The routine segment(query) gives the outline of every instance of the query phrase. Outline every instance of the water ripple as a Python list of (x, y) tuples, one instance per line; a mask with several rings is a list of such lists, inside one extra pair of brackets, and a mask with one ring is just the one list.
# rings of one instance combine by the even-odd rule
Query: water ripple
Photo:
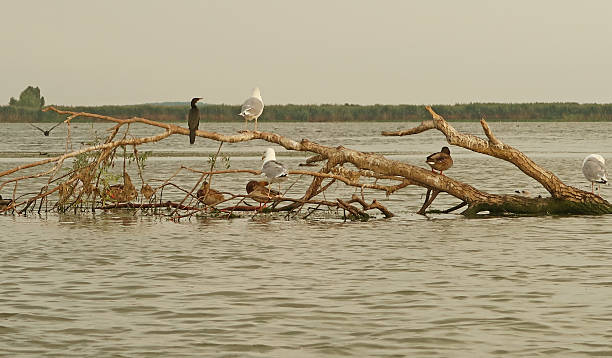
[[(422, 190), (410, 186), (387, 199), (365, 190), (367, 199), (377, 198), (399, 215), (393, 219), (354, 223), (325, 217), (318, 220), (291, 221), (264, 216), (231, 220), (195, 219), (178, 223), (116, 211), (89, 216), (51, 215), (44, 217), (0, 216), (0, 354), (9, 357), (192, 357), (196, 356), (227, 357), (529, 357), (534, 356), (583, 357), (612, 355), (612, 286), (610, 258), (612, 254), (611, 216), (486, 218), (470, 221), (458, 215), (430, 215), (426, 217), (414, 214), (422, 201)], [(520, 135), (511, 124), (495, 125), (498, 135), (512, 138), (567, 183), (585, 187), (579, 168), (584, 153), (604, 148), (605, 140), (587, 141), (593, 131), (563, 122), (548, 129), (559, 140), (542, 145), (535, 135), (542, 124), (521, 124)], [(422, 166), (423, 156), (439, 148), (439, 139), (427, 132), (409, 140), (367, 135), (398, 124), (365, 124), (359, 126), (315, 125), (286, 125), (287, 135), (308, 136), (315, 132), (330, 143), (338, 142), (334, 137), (355, 137), (362, 149), (390, 152), (393, 158)], [(512, 166), (456, 148), (456, 165), (448, 174), (486, 191), (512, 192), (520, 186), (545, 195)], [(262, 164), (254, 154), (261, 142), (230, 149), (248, 155), (232, 158), (233, 168), (255, 168)], [(155, 171), (164, 174), (176, 171), (177, 158), (154, 157)], [(443, 208), (457, 204), (453, 198), (441, 194), (433, 206)], [(350, 197), (353, 191), (337, 186), (329, 195)], [(457, 123), (464, 130), (480, 133), (479, 123)], [(232, 189), (238, 180), (216, 180), (221, 189)], [(303, 159), (278, 154), (293, 167)], [(609, 124), (594, 124), (595, 132), (606, 133)], [(576, 134), (574, 139), (553, 133), (560, 130)], [(216, 151), (203, 141), (197, 151)], [(201, 157), (180, 157), (198, 164)], [(300, 180), (295, 186), (303, 188), (309, 183)], [(601, 194), (609, 197), (609, 187), (604, 187)], [(65, 142), (54, 144), (60, 152)], [(0, 160), (0, 170), (9, 164)]]

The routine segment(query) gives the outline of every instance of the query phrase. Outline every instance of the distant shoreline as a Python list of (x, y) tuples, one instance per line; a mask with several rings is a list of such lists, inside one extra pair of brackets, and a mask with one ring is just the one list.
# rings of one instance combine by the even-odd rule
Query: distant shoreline
[[(469, 104), (441, 105), (432, 105), (436, 112), (451, 121), (479, 121), (483, 116), (489, 121), (508, 121), (525, 122), (534, 121), (541, 122), (612, 121), (612, 104), (546, 103), (471, 103)], [(355, 105), (351, 104), (297, 105), (267, 105), (261, 119), (270, 122), (402, 122), (411, 121), (418, 122), (432, 118), (423, 105)], [(111, 106), (54, 106), (58, 108), (79, 112), (88, 112), (120, 118), (141, 117), (157, 121), (178, 122), (185, 120), (190, 106), (186, 104), (150, 104)], [(55, 122), (66, 118), (51, 112), (43, 112), (39, 109), (10, 106), (0, 106), (0, 123)], [(242, 118), (236, 115), (240, 110), (240, 105), (206, 104), (200, 106), (201, 122), (243, 122)], [(84, 118), (79, 121), (96, 121)]]

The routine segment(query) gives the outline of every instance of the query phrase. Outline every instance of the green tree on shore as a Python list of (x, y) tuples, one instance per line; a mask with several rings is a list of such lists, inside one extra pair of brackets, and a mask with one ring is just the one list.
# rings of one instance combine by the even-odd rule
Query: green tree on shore
[(45, 103), (44, 97), (41, 97), (39, 87), (28, 86), (25, 90), (22, 91), (19, 97), (19, 100), (17, 100), (13, 97), (10, 98), (9, 103), (10, 106), (24, 107), (37, 108), (42, 108)]

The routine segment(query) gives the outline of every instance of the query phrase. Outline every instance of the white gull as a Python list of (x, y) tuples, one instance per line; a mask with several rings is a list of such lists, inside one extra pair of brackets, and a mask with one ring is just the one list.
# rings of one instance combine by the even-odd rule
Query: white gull
[(286, 167), (281, 163), (276, 160), (275, 152), (273, 148), (267, 148), (264, 154), (263, 159), (263, 164), (261, 169), (262, 175), (265, 175), (270, 183), (279, 183), (279, 192), (280, 190), (280, 182), (286, 180), (288, 175), (288, 171)]
[(242, 116), (245, 120), (245, 129), (246, 129), (248, 121), (253, 120), (255, 121), (255, 130), (257, 130), (257, 121), (258, 117), (262, 114), (264, 108), (264, 104), (258, 86), (253, 89), (252, 95), (242, 104), (241, 111), (238, 115)]
[(583, 160), (582, 167), (582, 171), (586, 179), (590, 181), (592, 186), (592, 193), (594, 190), (594, 183), (604, 184), (608, 182), (605, 160), (601, 155), (597, 154), (590, 154)]

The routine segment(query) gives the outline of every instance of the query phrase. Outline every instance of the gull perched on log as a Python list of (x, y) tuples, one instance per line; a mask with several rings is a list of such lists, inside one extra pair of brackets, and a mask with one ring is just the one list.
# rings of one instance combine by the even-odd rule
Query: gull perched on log
[(280, 182), (287, 179), (288, 171), (284, 165), (276, 160), (275, 152), (273, 148), (267, 148), (265, 154), (264, 152), (262, 170), (261, 168), (262, 175), (265, 175), (270, 183), (279, 183), (279, 192), (280, 190)]
[(242, 104), (241, 111), (238, 115), (243, 117), (245, 120), (245, 130), (247, 126), (249, 120), (255, 120), (255, 130), (257, 130), (257, 121), (258, 117), (262, 114), (264, 108), (264, 104), (258, 86), (253, 89), (252, 95)]
[[(602, 184), (606, 184), (608, 180), (607, 175), (605, 160), (601, 155), (597, 154), (591, 154), (586, 157), (583, 161), (582, 166), (582, 171), (586, 179), (590, 181), (592, 186), (592, 192), (594, 192), (594, 183)], [(599, 184), (597, 189), (600, 189)]]

